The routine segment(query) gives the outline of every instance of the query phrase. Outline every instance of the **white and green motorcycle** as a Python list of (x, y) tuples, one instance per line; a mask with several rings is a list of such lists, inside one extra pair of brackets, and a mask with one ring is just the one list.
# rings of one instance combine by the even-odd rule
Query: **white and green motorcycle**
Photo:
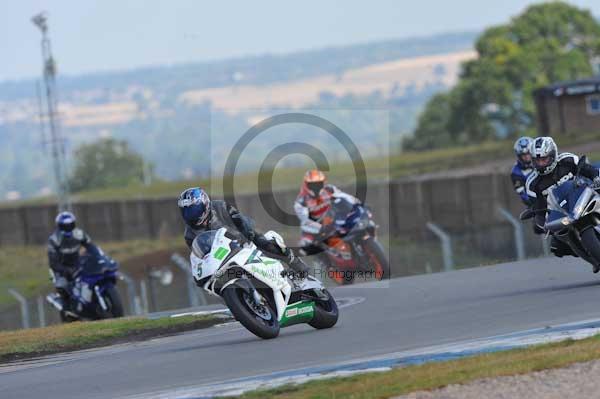
[[(222, 298), (235, 318), (252, 333), (263, 339), (277, 338), (280, 328), (301, 323), (307, 323), (317, 329), (332, 328), (338, 321), (338, 308), (335, 300), (319, 280), (310, 275), (300, 283), (290, 277), (280, 261), (266, 256), (252, 243), (241, 244), (230, 235), (225, 228), (203, 232), (194, 240), (190, 257), (192, 272), (197, 283), (210, 293)], [(285, 249), (285, 245), (281, 236), (270, 230), (264, 235), (278, 244), (280, 248)]]

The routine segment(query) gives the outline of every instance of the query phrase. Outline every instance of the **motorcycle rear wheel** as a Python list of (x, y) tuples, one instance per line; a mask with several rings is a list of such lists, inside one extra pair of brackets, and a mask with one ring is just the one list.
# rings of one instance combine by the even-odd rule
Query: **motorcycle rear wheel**
[[(276, 313), (268, 303), (263, 305), (259, 314), (254, 310), (249, 308), (247, 301), (241, 296), (247, 293), (240, 287), (233, 283), (225, 288), (221, 293), (221, 295), (229, 309), (237, 321), (238, 321), (247, 329), (255, 335), (264, 339), (272, 339), (279, 335), (280, 328)], [(267, 314), (263, 312), (268, 312), (270, 315), (270, 320), (266, 320), (263, 316)]]
[(314, 315), (312, 320), (308, 324), (316, 329), (325, 329), (333, 327), (337, 322), (339, 317), (339, 313), (336, 301), (333, 297), (327, 290), (323, 290), (328, 296), (328, 301), (315, 301), (314, 311)]

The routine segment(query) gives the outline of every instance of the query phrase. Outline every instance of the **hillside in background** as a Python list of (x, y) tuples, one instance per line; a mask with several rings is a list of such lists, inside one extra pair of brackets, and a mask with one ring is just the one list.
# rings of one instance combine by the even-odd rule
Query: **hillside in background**
[[(128, 71), (59, 78), (60, 111), (63, 130), (69, 152), (81, 143), (108, 136), (127, 140), (133, 148), (154, 164), (157, 175), (167, 180), (205, 176), (208, 172), (211, 157), (206, 152), (228, 138), (229, 132), (243, 132), (259, 119), (265, 109), (380, 108), (390, 109), (391, 146), (399, 145), (401, 135), (409, 132), (414, 128), (416, 116), (430, 96), (455, 84), (461, 62), (473, 58), (472, 46), (476, 33), (459, 33), (412, 39), (395, 40), (343, 47), (307, 51), (284, 55), (268, 55), (206, 63), (144, 68)], [(40, 130), (34, 80), (0, 83), (0, 197), (27, 197), (48, 193), (51, 186), (51, 174)], [(364, 134), (357, 145), (369, 149), (370, 142), (382, 139)], [(368, 130), (369, 120), (349, 121)], [(211, 122), (219, 119), (218, 128)]]

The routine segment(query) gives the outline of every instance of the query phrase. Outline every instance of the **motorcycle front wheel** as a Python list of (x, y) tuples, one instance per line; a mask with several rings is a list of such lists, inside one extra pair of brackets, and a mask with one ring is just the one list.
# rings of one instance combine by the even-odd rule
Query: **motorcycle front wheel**
[(111, 285), (106, 288), (104, 293), (104, 297), (108, 304), (110, 316), (114, 318), (119, 318), (124, 316), (124, 312), (122, 302), (119, 294), (115, 286)]
[(122, 302), (119, 293), (113, 285), (108, 285), (101, 294), (103, 299), (107, 306), (107, 310), (104, 310), (100, 304), (97, 298), (94, 299), (95, 306), (93, 315), (89, 315), (91, 319), (96, 320), (100, 320), (112, 318), (118, 318), (124, 316), (124, 312)]
[(264, 303), (256, 303), (252, 295), (248, 293), (234, 282), (225, 288), (221, 293), (223, 299), (236, 320), (240, 322), (244, 327), (257, 336), (264, 339), (271, 339), (278, 336), (280, 328), (276, 312), (271, 307), (267, 301)]
[(600, 241), (597, 234), (595, 228), (589, 228), (581, 233), (581, 241), (585, 249), (598, 264), (600, 264)]
[(336, 302), (332, 295), (326, 290), (323, 290), (328, 297), (327, 301), (321, 300), (315, 301), (314, 311), (314, 315), (312, 320), (308, 324), (316, 329), (325, 329), (333, 327), (337, 323), (339, 315), (338, 307)]

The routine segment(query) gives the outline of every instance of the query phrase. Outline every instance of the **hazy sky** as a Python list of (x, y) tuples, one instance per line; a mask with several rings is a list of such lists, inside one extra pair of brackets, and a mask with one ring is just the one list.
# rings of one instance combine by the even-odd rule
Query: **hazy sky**
[[(126, 69), (142, 65), (165, 64), (187, 61), (199, 61), (253, 54), (289, 52), (300, 49), (365, 42), (381, 39), (428, 35), (433, 33), (482, 29), (491, 24), (502, 23), (523, 10), (530, 1), (516, 0), (397, 0), (347, 0), (341, 1), (313, 0), (295, 1), (268, 0), (263, 1), (195, 0), (83, 0), (4, 0), (0, 20), (0, 47), (2, 54), (0, 65), (0, 80), (38, 76), (41, 68), (39, 44), (40, 32), (30, 23), (30, 16), (44, 9), (49, 15), (51, 38), (60, 73), (77, 74), (99, 70)], [(570, 2), (592, 10), (595, 15), (600, 15), (600, 0), (575, 0)]]

